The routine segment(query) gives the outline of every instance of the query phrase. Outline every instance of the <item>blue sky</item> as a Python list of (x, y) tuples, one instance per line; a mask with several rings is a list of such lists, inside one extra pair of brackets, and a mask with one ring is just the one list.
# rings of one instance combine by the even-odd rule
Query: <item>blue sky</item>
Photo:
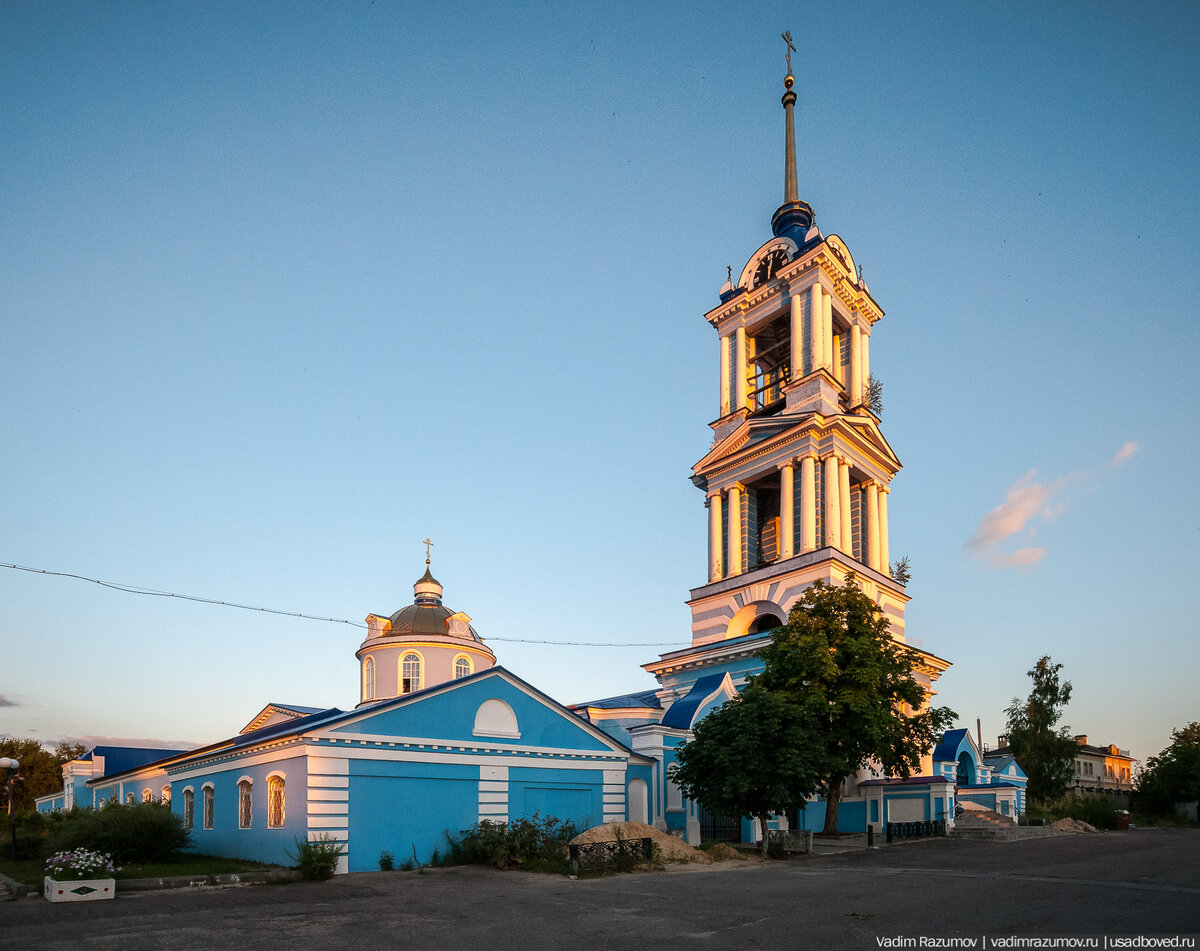
[[(1146, 759), (1198, 710), (1199, 630), (1190, 601), (1198, 552), (1195, 475), (1200, 466), (1191, 364), (1198, 347), (1198, 10), (1194, 4), (754, 4), (74, 4), (9, 2), (0, 7), (0, 400), (1, 562), (356, 622), (409, 604), (429, 536), (448, 605), (467, 612), (506, 666), (567, 703), (653, 686), (639, 665), (689, 641), (688, 590), (706, 580), (706, 511), (687, 474), (708, 447), (718, 399), (716, 337), (701, 316), (764, 239), (782, 195), (782, 29), (797, 39), (799, 186), (824, 231), (845, 239), (886, 315), (872, 336), (872, 371), (885, 382), (883, 429), (905, 465), (889, 499), (892, 556), (912, 559), (908, 638), (952, 662), (939, 697), (992, 741), (1036, 658), (1049, 652), (1076, 688), (1064, 722)], [(267, 701), (353, 706), (360, 628), (113, 591), (85, 582), (0, 569), (0, 734), (201, 743), (236, 731)]]

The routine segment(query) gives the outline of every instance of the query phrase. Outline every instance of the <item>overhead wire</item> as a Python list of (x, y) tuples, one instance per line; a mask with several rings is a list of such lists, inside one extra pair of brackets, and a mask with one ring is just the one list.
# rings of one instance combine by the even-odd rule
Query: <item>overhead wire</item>
[[(39, 568), (11, 563), (0, 563), (0, 567), (35, 574), (73, 579), (96, 584), (120, 592), (146, 596), (172, 598), (200, 603), (270, 614), (344, 625), (364, 629), (368, 626), (363, 622), (250, 605), (219, 599), (159, 590), (143, 586), (111, 582), (70, 572)], [(555, 646), (617, 648), (678, 646), (677, 642), (633, 642), (623, 643), (567, 641), (490, 636), (485, 641), (537, 644)]]

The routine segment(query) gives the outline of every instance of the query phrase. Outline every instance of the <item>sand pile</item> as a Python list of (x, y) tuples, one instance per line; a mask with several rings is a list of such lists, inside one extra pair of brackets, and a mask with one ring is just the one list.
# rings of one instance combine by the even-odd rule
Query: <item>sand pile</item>
[(1051, 827), (1057, 830), (1070, 833), (1099, 833), (1098, 829), (1086, 822), (1069, 818), (1062, 818), (1051, 823)]
[(692, 862), (707, 864), (712, 862), (712, 858), (707, 854), (689, 846), (681, 839), (642, 823), (632, 822), (608, 823), (593, 827), (571, 840), (572, 844), (605, 841), (616, 841), (618, 836), (623, 839), (637, 839), (649, 837), (658, 847), (661, 860), (665, 862)]
[(730, 860), (737, 860), (746, 861), (748, 857), (727, 843), (719, 842), (708, 849), (707, 853), (713, 862), (720, 862)]

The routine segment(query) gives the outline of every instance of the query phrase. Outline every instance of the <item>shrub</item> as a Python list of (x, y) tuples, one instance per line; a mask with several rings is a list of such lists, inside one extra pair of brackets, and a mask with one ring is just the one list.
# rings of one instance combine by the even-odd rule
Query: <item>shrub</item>
[(314, 881), (322, 881), (332, 878), (337, 869), (338, 861), (344, 850), (342, 843), (327, 835), (323, 835), (312, 841), (296, 840), (297, 851), (287, 853), (305, 880)]
[(381, 852), (378, 863), (381, 871), (391, 871), (395, 869), (394, 860), (394, 855), (391, 851), (385, 850)]
[(526, 870), (564, 872), (568, 869), (567, 845), (580, 831), (574, 822), (548, 817), (542, 820), (536, 812), (531, 818), (520, 818), (507, 823), (484, 820), (469, 829), (462, 830), (456, 835), (447, 833), (449, 846), (445, 860), (446, 864), (479, 864), (502, 868), (522, 868)]
[(44, 848), (50, 852), (66, 852), (82, 849), (109, 854), (120, 864), (140, 864), (169, 861), (189, 845), (191, 835), (183, 829), (181, 817), (172, 813), (169, 806), (161, 803), (142, 803), (137, 805), (110, 804), (99, 810), (85, 808), (57, 814), (49, 819)]

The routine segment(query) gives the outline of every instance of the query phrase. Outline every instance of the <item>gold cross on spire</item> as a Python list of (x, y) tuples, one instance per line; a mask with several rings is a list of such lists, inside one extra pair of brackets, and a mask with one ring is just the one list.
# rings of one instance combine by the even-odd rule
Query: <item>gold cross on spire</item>
[(792, 37), (789, 30), (780, 35), (785, 41), (787, 48), (786, 58), (787, 62), (787, 75), (792, 75), (792, 69), (790, 61), (790, 56), (792, 52), (796, 52), (796, 48), (793, 44)]
[(430, 565), (430, 547), (434, 544), (428, 537), (422, 542), (426, 547), (426, 552), (427, 556), (426, 561), (427, 566)]

